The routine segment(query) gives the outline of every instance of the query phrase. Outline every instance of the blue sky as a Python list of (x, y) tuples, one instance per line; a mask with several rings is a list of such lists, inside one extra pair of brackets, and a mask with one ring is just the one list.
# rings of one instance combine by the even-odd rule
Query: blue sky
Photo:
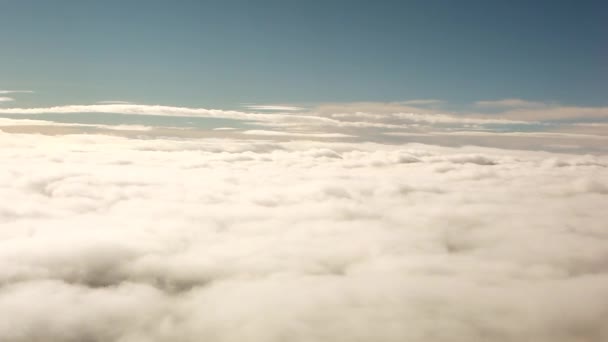
[(608, 4), (604, 1), (239, 1), (148, 1), (4, 0), (0, 13), (0, 43), (2, 54), (0, 66), (0, 89), (32, 89), (36, 94), (15, 94), (15, 107), (89, 103), (106, 100), (124, 100), (140, 103), (221, 108), (233, 108), (245, 103), (274, 103), (297, 104), (364, 101), (379, 102), (427, 98), (442, 99), (455, 108), (475, 101), (514, 98), (579, 106), (604, 106), (608, 104), (608, 25), (606, 19)]

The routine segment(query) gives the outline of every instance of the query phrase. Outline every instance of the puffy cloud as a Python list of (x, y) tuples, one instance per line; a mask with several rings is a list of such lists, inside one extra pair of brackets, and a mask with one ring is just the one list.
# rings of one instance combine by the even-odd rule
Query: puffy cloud
[(604, 156), (566, 154), (473, 147), (451, 148), (419, 144), (387, 145), (372, 143), (214, 139), (135, 139), (90, 134), (50, 136), (0, 133), (0, 219), (0, 340), (7, 341), (297, 341), (475, 341), (602, 341), (607, 339), (608, 237), (606, 231), (608, 196), (608, 159)]

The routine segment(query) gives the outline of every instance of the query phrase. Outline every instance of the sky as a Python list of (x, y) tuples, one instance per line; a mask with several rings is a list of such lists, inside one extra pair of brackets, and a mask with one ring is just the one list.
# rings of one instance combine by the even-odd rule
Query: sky
[(476, 101), (510, 99), (556, 103), (571, 106), (608, 106), (608, 26), (605, 22), (606, 1), (459, 1), (308, 1), (211, 1), (59, 0), (55, 1), (3, 0), (0, 15), (0, 89), (32, 91), (36, 94), (15, 94), (13, 107), (36, 107), (118, 100), (147, 104), (228, 109), (247, 104), (288, 104), (307, 105), (332, 102), (389, 102), (419, 99), (443, 100), (447, 110), (459, 110)]

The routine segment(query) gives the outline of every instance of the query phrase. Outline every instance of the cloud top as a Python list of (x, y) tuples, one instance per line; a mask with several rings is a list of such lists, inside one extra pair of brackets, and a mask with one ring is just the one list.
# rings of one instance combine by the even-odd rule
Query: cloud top
[(416, 144), (392, 145), (372, 143), (214, 139), (132, 139), (95, 134), (50, 136), (0, 133), (0, 197), (11, 200), (0, 202), (0, 308), (0, 340), (13, 341), (267, 341), (473, 341), (481, 336), (488, 341), (601, 341), (607, 339), (605, 300), (608, 294), (606, 211), (598, 209), (608, 205), (608, 161), (605, 157), (468, 147), (452, 148)]

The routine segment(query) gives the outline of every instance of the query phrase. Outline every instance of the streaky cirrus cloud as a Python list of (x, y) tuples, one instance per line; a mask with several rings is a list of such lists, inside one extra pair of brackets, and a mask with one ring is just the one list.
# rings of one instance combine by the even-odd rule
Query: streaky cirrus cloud
[(412, 100), (411, 100), (402, 101), (398, 102), (404, 105), (418, 106), (439, 105), (445, 102), (443, 100), (433, 99), (414, 99)]
[(542, 102), (532, 101), (514, 98), (510, 98), (508, 99), (494, 100), (478, 101), (473, 104), (481, 107), (504, 107), (509, 108), (514, 107), (525, 108), (544, 107), (548, 105)]
[[(0, 114), (56, 114), (107, 113), (145, 115), (221, 118), (267, 122), (283, 125), (305, 124), (310, 125), (322, 125), (348, 127), (380, 127), (395, 128), (404, 122), (394, 122), (394, 119), (406, 119), (410, 121), (469, 123), (473, 122), (482, 123), (526, 123), (523, 121), (504, 120), (493, 118), (478, 118), (462, 117), (433, 113), (398, 113), (379, 114), (377, 121), (366, 120), (362, 121), (346, 121), (337, 119), (345, 116), (343, 111), (338, 111), (325, 116), (326, 107), (319, 107), (309, 112), (284, 114), (278, 113), (269, 114), (227, 110), (150, 105), (128, 104), (100, 104), (96, 105), (73, 105), (37, 108), (0, 108)], [(382, 122), (392, 120), (393, 122)]]
[(9, 94), (26, 93), (34, 93), (34, 91), (28, 90), (0, 90), (0, 94), (3, 95)]
[(40, 128), (58, 127), (91, 128), (95, 128), (111, 130), (119, 130), (142, 131), (151, 131), (154, 127), (142, 125), (128, 124), (116, 124), (112, 125), (96, 124), (67, 123), (58, 123), (41, 120), (19, 119), (18, 120), (6, 118), (0, 118), (0, 129), (8, 127), (42, 127)]
[(243, 134), (250, 135), (270, 136), (285, 137), (298, 137), (321, 138), (350, 138), (355, 136), (346, 134), (336, 133), (310, 132), (297, 132), (281, 131), (259, 130), (247, 130), (242, 132)]
[(306, 109), (302, 107), (291, 106), (279, 105), (245, 105), (244, 107), (248, 109), (256, 110), (269, 111), (300, 111)]
[(50, 107), (30, 108), (0, 108), (0, 114), (58, 114), (107, 113), (141, 115), (148, 115), (188, 117), (223, 118), (242, 120), (263, 121), (275, 121), (285, 123), (302, 121), (311, 122), (319, 121), (325, 123), (331, 123), (336, 121), (326, 118), (306, 115), (288, 114), (272, 114), (254, 113), (230, 110), (167, 106), (157, 105), (123, 104), (98, 104), (96, 105), (71, 105)]
[(498, 112), (490, 115), (500, 115), (500, 117), (511, 120), (540, 121), (580, 120), (608, 120), (608, 107), (604, 106), (598, 106), (594, 107), (586, 106), (571, 106), (548, 102), (530, 101), (515, 98), (509, 99), (486, 101), (476, 101), (474, 106), (498, 110)]
[(608, 255), (607, 212), (601, 209), (608, 205), (608, 157), (473, 147), (449, 148), (429, 145), (334, 142), (219, 139), (132, 139), (94, 134), (45, 136), (0, 133), (0, 198), (11, 200), (0, 201), (0, 340), (13, 342), (48, 341), (299, 341), (473, 341), (481, 338), (490, 341), (603, 341), (607, 339)]
[[(90, 105), (73, 105), (38, 108), (0, 108), (0, 115), (8, 115), (13, 119), (23, 114), (28, 119), (53, 121), (52, 114), (75, 114), (74, 123), (86, 123), (86, 113), (109, 113), (131, 115), (208, 118), (238, 120), (245, 130), (263, 131), (276, 137), (306, 138), (306, 134), (322, 134), (327, 138), (355, 137), (360, 141), (380, 141), (397, 143), (405, 141), (412, 141), (412, 137), (419, 137), (419, 142), (453, 145), (465, 144), (513, 148), (534, 149), (574, 148), (580, 151), (597, 152), (604, 150), (596, 136), (607, 136), (607, 131), (601, 126), (582, 126), (578, 124), (601, 124), (608, 119), (608, 111), (603, 107), (568, 107), (548, 104), (534, 107), (514, 98), (502, 101), (503, 107), (496, 113), (448, 113), (435, 106), (430, 107), (405, 105), (401, 102), (377, 103), (367, 102), (323, 104), (296, 112), (281, 111), (277, 112), (245, 111), (118, 103)], [(194, 137), (201, 132), (166, 131), (150, 130), (151, 135), (165, 134)], [(244, 133), (226, 131), (224, 135), (232, 137)], [(572, 139), (566, 134), (575, 134), (577, 140)], [(498, 138), (493, 143), (491, 134)], [(511, 107), (519, 104), (525, 107)], [(10, 128), (15, 132), (19, 128)], [(475, 132), (487, 132), (482, 135)], [(540, 137), (544, 141), (539, 145)], [(258, 130), (254, 126), (262, 126)]]
[(539, 121), (566, 120), (608, 120), (608, 107), (585, 107), (563, 106), (550, 106), (536, 109), (531, 108), (529, 109), (524, 108), (508, 110), (500, 113), (501, 116), (512, 120), (535, 120)]
[(133, 104), (133, 103), (129, 101), (117, 100), (106, 100), (102, 101), (98, 101), (96, 104), (106, 105), (107, 104), (127, 104)]

